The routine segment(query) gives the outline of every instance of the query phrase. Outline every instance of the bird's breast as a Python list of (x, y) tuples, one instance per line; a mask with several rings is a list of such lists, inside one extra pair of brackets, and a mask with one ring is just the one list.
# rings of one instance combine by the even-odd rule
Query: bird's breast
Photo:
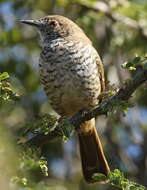
[(44, 48), (41, 54), (40, 59), (40, 69), (41, 81), (43, 84), (47, 95), (53, 107), (59, 114), (66, 115), (71, 115), (90, 104), (97, 104), (98, 100), (98, 96), (101, 90), (100, 86), (100, 82), (96, 60), (98, 55), (94, 49), (91, 45), (82, 45), (82, 43), (74, 43), (76, 44), (70, 42), (69, 44), (56, 42), (55, 44), (50, 44), (50, 47)]

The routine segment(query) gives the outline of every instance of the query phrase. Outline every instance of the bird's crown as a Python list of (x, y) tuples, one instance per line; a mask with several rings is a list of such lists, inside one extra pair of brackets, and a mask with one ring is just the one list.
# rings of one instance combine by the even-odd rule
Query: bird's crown
[(83, 31), (79, 26), (69, 19), (65, 17), (58, 15), (50, 15), (43, 18), (36, 20), (22, 20), (21, 22), (26, 24), (34, 26), (40, 31), (41, 35), (43, 38), (44, 39), (48, 38), (50, 41), (50, 39), (59, 38), (73, 38), (73, 40), (82, 40), (82, 38), (85, 42), (90, 43), (90, 41), (87, 37)]

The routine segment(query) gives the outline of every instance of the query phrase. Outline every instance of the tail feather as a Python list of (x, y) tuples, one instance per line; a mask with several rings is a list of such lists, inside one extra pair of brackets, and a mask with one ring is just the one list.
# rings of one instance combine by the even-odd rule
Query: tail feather
[(94, 183), (95, 181), (92, 177), (94, 173), (102, 173), (105, 175), (107, 175), (110, 171), (109, 166), (105, 157), (101, 143), (97, 131), (95, 127), (95, 120), (93, 119), (91, 120), (86, 122), (80, 126), (80, 130), (78, 134), (79, 138), (80, 150), (82, 165), (83, 173), (85, 180), (89, 183)]

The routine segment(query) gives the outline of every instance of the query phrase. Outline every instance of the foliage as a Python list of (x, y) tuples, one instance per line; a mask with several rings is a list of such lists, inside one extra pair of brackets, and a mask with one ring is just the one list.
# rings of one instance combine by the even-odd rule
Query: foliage
[[(35, 181), (40, 181), (40, 179), (44, 176), (48, 177), (48, 173), (47, 162), (44, 157), (41, 156), (41, 154), (40, 149), (32, 148), (27, 147), (24, 143), (25, 141), (21, 140), (22, 136), (21, 135), (18, 142), (19, 144), (19, 160), (17, 166), (17, 174), (19, 175), (13, 176), (12, 175), (10, 182), (11, 186), (26, 187), (35, 187)], [(112, 171), (106, 176), (100, 173), (93, 174), (93, 178), (98, 182), (105, 181), (105, 184), (109, 184), (113, 186), (115, 186), (123, 190), (143, 190), (147, 189), (143, 186), (136, 183), (132, 182), (125, 178), (123, 173), (120, 170), (116, 169)], [(31, 131), (32, 133), (43, 134), (47, 135), (49, 133), (54, 130), (57, 120), (58, 119), (54, 116), (44, 114), (32, 123), (31, 121), (29, 124), (33, 126), (26, 125), (24, 130), (24, 132), (22, 127), (21, 129), (23, 135), (24, 135)], [(73, 130), (69, 124), (67, 118), (63, 118), (59, 120), (61, 129), (60, 130), (61, 136), (63, 137), (63, 141), (67, 141), (71, 135), (71, 134)], [(0, 75), (1, 79), (1, 81), (6, 79), (10, 76), (6, 73), (4, 73)], [(129, 64), (125, 64), (125, 68), (131, 69), (129, 68), (135, 63), (136, 65), (136, 61), (133, 61), (133, 64), (130, 61)], [(6, 100), (7, 100), (8, 102), (11, 97), (10, 95)], [(137, 59), (140, 63), (141, 59)], [(11, 89), (11, 93), (13, 94), (13, 92)], [(45, 189), (45, 185), (44, 183), (44, 187)], [(124, 106), (127, 107), (127, 105)], [(5, 93), (5, 88), (4, 91)], [(7, 93), (7, 88), (6, 91)], [(116, 105), (118, 108), (117, 104)], [(122, 104), (121, 107), (122, 109)]]
[(122, 68), (127, 69), (131, 71), (135, 71), (139, 65), (143, 66), (143, 68), (146, 68), (147, 66), (146, 67), (147, 63), (147, 57), (146, 56), (142, 57), (136, 56), (132, 61), (126, 62), (123, 64), (122, 63)]
[[(103, 1), (95, 0), (90, 1), (78, 0), (31, 0), (27, 1), (21, 0), (1, 0), (0, 5), (0, 73), (0, 179), (1, 189), (48, 190), (52, 189), (69, 190), (79, 189), (90, 190), (117, 189), (126, 183), (129, 189), (137, 188), (135, 189), (144, 188), (127, 180), (124, 176), (146, 186), (147, 186), (146, 178), (147, 174), (146, 161), (147, 153), (146, 148), (147, 140), (147, 91), (146, 84), (139, 88), (129, 103), (125, 101), (119, 102), (113, 102), (107, 117), (98, 117), (98, 130), (104, 133), (103, 142), (106, 155), (110, 161), (111, 168), (119, 168), (124, 174), (115, 169), (108, 177), (109, 179), (108, 185), (88, 185), (81, 181), (81, 175), (80, 161), (77, 148), (75, 135), (70, 138), (72, 131), (71, 127), (69, 131), (63, 126), (68, 124), (66, 118), (61, 118), (61, 137), (66, 143), (58, 141), (44, 145), (39, 149), (24, 147), (24, 143), (29, 139), (37, 134), (44, 134), (48, 137), (50, 131), (53, 131), (57, 123), (57, 119), (46, 100), (47, 99), (43, 91), (39, 81), (38, 68), (38, 60), (40, 49), (37, 39), (38, 39), (35, 29), (22, 25), (19, 20), (24, 19), (39, 18), (49, 14), (61, 14), (70, 18), (80, 25), (92, 41), (95, 47), (98, 51), (103, 61), (105, 68), (105, 75), (108, 82), (108, 86), (113, 86), (107, 92), (102, 95), (104, 99), (116, 93), (117, 89), (121, 86), (130, 82), (129, 78), (134, 76), (135, 72), (139, 69), (138, 64), (141, 61), (145, 68), (146, 66), (147, 40), (147, 0), (130, 0), (107, 0)], [(106, 179), (101, 173), (101, 178)], [(125, 112), (126, 118), (121, 112)], [(112, 109), (115, 104), (116, 110)]]
[(1, 103), (13, 100), (18, 100), (18, 98), (19, 96), (15, 93), (13, 91), (9, 82), (8, 82), (5, 80), (9, 78), (9, 74), (6, 72), (2, 72), (4, 73), (0, 74), (0, 104), (3, 104)]
[(94, 174), (93, 177), (95, 180), (99, 182), (100, 181), (104, 181), (105, 179), (106, 183), (113, 185), (111, 186), (115, 186), (123, 190), (143, 190), (147, 189), (143, 186), (136, 183), (132, 182), (125, 178), (123, 173), (120, 170), (116, 169), (115, 170), (110, 172), (108, 175), (109, 176), (106, 176), (100, 173)]
[(47, 161), (41, 155), (41, 153), (39, 149), (24, 147), (20, 146), (22, 147), (20, 148), (24, 150), (23, 151), (21, 150), (20, 152), (19, 159), (18, 163), (19, 163), (17, 167), (17, 176), (12, 176), (11, 180), (11, 184), (16, 185), (22, 187), (28, 187), (32, 186), (33, 182), (35, 185), (35, 182), (40, 181), (41, 178), (48, 175)]

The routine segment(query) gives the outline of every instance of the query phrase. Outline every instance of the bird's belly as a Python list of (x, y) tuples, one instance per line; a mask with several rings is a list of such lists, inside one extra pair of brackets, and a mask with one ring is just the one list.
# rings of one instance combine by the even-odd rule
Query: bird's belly
[(82, 72), (78, 75), (72, 72), (67, 72), (64, 70), (57, 70), (57, 69), (53, 72), (46, 72), (46, 68), (45, 71), (40, 73), (45, 73), (41, 77), (42, 82), (44, 86), (44, 88), (51, 104), (54, 110), (61, 115), (71, 116), (83, 108), (87, 108), (90, 105), (96, 105), (98, 102), (98, 97), (100, 93), (100, 83), (98, 75), (94, 74), (89, 77), (89, 78), (82, 75)]
[(74, 83), (69, 81), (67, 84), (66, 83), (62, 90), (61, 103), (61, 107), (63, 111), (63, 114), (69, 116), (73, 115), (74, 114), (80, 110), (81, 109), (87, 106), (90, 102), (90, 97), (87, 97), (86, 94), (86, 90), (85, 93), (81, 86), (79, 90), (79, 86)]
[(92, 106), (98, 104), (98, 97), (101, 91), (101, 86), (100, 82), (98, 69), (97, 65), (96, 60), (98, 56), (97, 54), (90, 45), (84, 46), (83, 48), (77, 47), (69, 47), (65, 48), (65, 43), (62, 47), (58, 47), (54, 53), (51, 53), (42, 59), (41, 64), (40, 73), (42, 82), (45, 90), (53, 109), (61, 115), (68, 115), (66, 116), (72, 115), (84, 107)]

